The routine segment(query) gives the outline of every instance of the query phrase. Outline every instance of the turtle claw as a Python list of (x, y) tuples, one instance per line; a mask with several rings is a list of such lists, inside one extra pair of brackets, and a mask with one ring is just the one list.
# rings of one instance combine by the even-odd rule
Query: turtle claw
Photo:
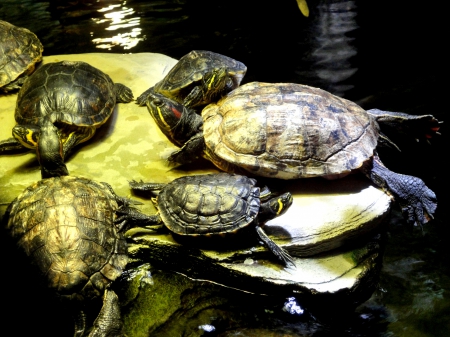
[(116, 97), (116, 101), (122, 103), (128, 103), (132, 101), (134, 97), (131, 89), (122, 84), (118, 83), (115, 84)]
[(402, 212), (408, 223), (414, 224), (414, 226), (425, 224), (434, 218), (433, 215), (437, 207), (437, 199), (435, 193), (427, 187), (421, 179), (414, 177), (410, 177), (409, 182), (415, 192), (414, 195), (409, 195), (408, 198), (400, 198), (399, 204), (402, 210)]

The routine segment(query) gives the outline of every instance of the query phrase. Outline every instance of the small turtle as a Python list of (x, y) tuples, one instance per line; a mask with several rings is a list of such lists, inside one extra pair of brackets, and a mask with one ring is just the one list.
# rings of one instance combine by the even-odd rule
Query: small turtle
[(26, 80), (18, 95), (15, 116), (17, 124), (12, 131), (14, 137), (0, 142), (0, 152), (4, 151), (28, 148), (36, 150), (40, 164), (42, 178), (57, 176), (68, 175), (68, 171), (64, 161), (71, 149), (78, 144), (86, 141), (93, 136), (97, 128), (104, 124), (109, 118), (114, 110), (116, 102), (129, 102), (134, 98), (130, 89), (122, 84), (114, 84), (108, 75), (87, 63), (79, 61), (62, 61), (49, 63), (42, 66)]
[(339, 178), (360, 168), (373, 183), (395, 197), (409, 222), (423, 224), (432, 218), (437, 205), (435, 194), (418, 178), (391, 172), (383, 165), (377, 155), (376, 148), (378, 142), (395, 146), (379, 129), (379, 124), (389, 124), (416, 137), (430, 137), (439, 130), (439, 122), (431, 115), (417, 116), (374, 109), (366, 111), (351, 101), (335, 96), (323, 90), (305, 85), (286, 83), (266, 83), (252, 82), (239, 87), (220, 100), (205, 107), (200, 116), (194, 111), (160, 94), (152, 93), (147, 100), (148, 110), (164, 134), (176, 145), (183, 147), (168, 158), (170, 162), (184, 164), (203, 156), (224, 171), (242, 173), (282, 179), (292, 179), (314, 177)]
[(7, 92), (20, 88), (26, 78), (34, 71), (36, 63), (40, 62), (42, 59), (43, 46), (36, 35), (27, 29), (21, 27), (17, 27), (7, 22), (0, 20), (0, 91)]
[[(233, 233), (249, 226), (254, 226), (259, 237), (276, 257), (286, 266), (296, 266), (288, 253), (268, 237), (261, 227), (262, 224), (285, 213), (292, 203), (292, 195), (288, 192), (281, 195), (272, 197), (268, 189), (261, 190), (256, 185), (255, 179), (240, 175), (223, 173), (179, 177), (168, 184), (156, 183), (147, 183), (131, 181), (130, 185), (133, 190), (150, 191), (159, 191), (155, 202), (159, 212), (155, 216), (140, 215), (155, 229), (166, 227), (174, 234), (182, 237), (215, 236), (222, 236), (227, 233)], [(124, 208), (127, 214), (131, 212)]]
[(149, 93), (156, 92), (164, 95), (183, 104), (188, 107), (194, 108), (202, 106), (217, 100), (225, 94), (238, 87), (247, 70), (246, 66), (242, 63), (229, 57), (209, 51), (195, 50), (182, 57), (178, 62), (168, 73), (162, 80), (139, 96), (136, 101), (141, 106), (145, 105)]
[[(9, 206), (5, 215), (6, 228), (37, 269), (41, 278), (54, 293), (64, 302), (70, 304), (77, 314), (75, 321), (76, 336), (82, 336), (85, 330), (84, 309), (90, 307), (93, 303), (104, 295), (104, 304), (89, 336), (119, 336), (121, 328), (120, 312), (117, 296), (109, 286), (123, 271), (128, 261), (127, 243), (121, 231), (127, 224), (129, 216), (122, 210), (120, 219), (116, 213), (121, 205), (128, 205), (134, 201), (117, 196), (108, 184), (100, 183), (81, 177), (64, 176), (40, 180), (26, 188)], [(139, 212), (135, 209), (133, 214)]]

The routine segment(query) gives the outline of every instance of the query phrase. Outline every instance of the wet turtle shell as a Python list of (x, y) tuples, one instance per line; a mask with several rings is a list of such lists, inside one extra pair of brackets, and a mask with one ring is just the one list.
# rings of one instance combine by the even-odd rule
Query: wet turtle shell
[(149, 92), (153, 91), (184, 104), (186, 106), (192, 108), (205, 105), (218, 99), (230, 91), (238, 87), (247, 70), (246, 66), (240, 62), (227, 56), (209, 51), (199, 50), (194, 50), (182, 57), (161, 81), (138, 97), (137, 102), (141, 105), (145, 104)]
[(80, 177), (65, 176), (40, 180), (27, 188), (11, 203), (7, 212), (9, 216), (7, 227), (11, 235), (47, 280), (48, 287), (54, 291), (61, 298), (71, 300), (86, 301), (103, 295), (106, 286), (120, 275), (128, 262), (127, 247), (125, 239), (119, 231), (115, 222), (120, 200), (112, 192), (108, 186)]
[(338, 97), (318, 88), (293, 83), (275, 84), (253, 82), (240, 87), (216, 103), (212, 103), (203, 110), (203, 131), (208, 154), (214, 163), (219, 167), (235, 165), (260, 176), (288, 179), (322, 176), (340, 175), (361, 167), (363, 163), (372, 157), (379, 137), (379, 125), (366, 111), (351, 101)]
[(291, 194), (287, 192), (279, 196), (272, 196), (267, 188), (262, 193), (255, 179), (240, 175), (225, 173), (199, 175), (187, 176), (178, 178), (167, 184), (130, 182), (130, 186), (135, 190), (160, 191), (156, 198), (156, 202), (159, 213), (155, 216), (149, 216), (149, 222), (161, 223), (173, 233), (183, 238), (203, 236), (216, 237), (229, 233), (234, 233), (244, 228), (254, 226), (260, 239), (286, 266), (295, 265), (289, 254), (269, 238), (260, 227), (263, 223), (283, 214), (291, 205), (293, 200)]
[(13, 129), (14, 138), (1, 142), (0, 150), (26, 148), (36, 149), (40, 163), (43, 178), (66, 175), (68, 171), (64, 163), (65, 158), (74, 146), (91, 138), (97, 129), (107, 121), (113, 112), (117, 102), (129, 102), (134, 98), (130, 89), (122, 84), (113, 82), (109, 76), (100, 70), (82, 61), (62, 61), (44, 64), (38, 69), (26, 80), (19, 92), (15, 112), (15, 119), (17, 124)]
[(204, 108), (200, 117), (195, 111), (156, 93), (151, 94), (147, 102), (148, 110), (165, 135), (175, 144), (183, 148), (171, 154), (168, 161), (181, 164), (189, 163), (202, 156), (208, 159), (223, 171), (285, 179), (293, 179), (313, 177), (340, 178), (355, 170), (360, 170), (376, 185), (395, 198), (410, 223), (423, 224), (432, 218), (437, 205), (435, 193), (419, 178), (392, 172), (382, 164), (376, 152), (378, 142), (396, 147), (379, 129), (380, 124), (391, 126), (418, 139), (432, 137), (439, 129), (440, 122), (431, 115), (416, 116), (398, 112), (383, 111), (376, 109), (366, 111), (351, 101), (333, 95), (321, 89), (293, 83), (266, 83), (254, 82), (240, 86), (215, 103), (210, 104)]
[(27, 29), (21, 27), (17, 27), (7, 22), (0, 20), (0, 91), (6, 92), (20, 88), (26, 77), (34, 71), (36, 63), (40, 62), (42, 59), (43, 46), (36, 35)]
[(229, 232), (234, 232), (251, 224), (257, 217), (260, 206), (260, 188), (255, 186), (256, 180), (245, 176), (224, 174), (216, 174), (181, 177), (172, 181), (158, 194), (157, 201), (159, 213), (164, 224), (173, 232), (180, 235), (202, 235), (223, 234)]

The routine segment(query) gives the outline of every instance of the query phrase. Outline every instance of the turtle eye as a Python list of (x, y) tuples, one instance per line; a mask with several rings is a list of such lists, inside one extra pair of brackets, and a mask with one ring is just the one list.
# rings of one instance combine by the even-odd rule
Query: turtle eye
[(156, 96), (153, 100), (153, 103), (158, 106), (161, 106), (163, 102), (162, 101), (160, 98), (156, 98)]

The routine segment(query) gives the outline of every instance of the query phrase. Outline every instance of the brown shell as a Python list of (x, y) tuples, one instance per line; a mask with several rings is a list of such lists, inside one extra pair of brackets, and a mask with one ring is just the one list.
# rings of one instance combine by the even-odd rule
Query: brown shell
[(287, 179), (321, 176), (339, 175), (358, 168), (372, 156), (378, 140), (378, 124), (361, 107), (350, 101), (333, 95), (323, 90), (305, 85), (289, 83), (266, 83), (252, 82), (239, 87), (223, 98), (216, 104), (211, 104), (202, 111), (207, 156), (220, 168), (230, 172), (236, 166), (257, 175)]
[(115, 197), (107, 187), (88, 179), (68, 176), (40, 180), (28, 187), (14, 200), (9, 209), (10, 214), (7, 227), (14, 238), (47, 280), (48, 286), (63, 298), (84, 300), (103, 295), (106, 286), (120, 275), (128, 262), (126, 241), (121, 234), (117, 232), (115, 222), (116, 216), (115, 211), (118, 207)]
[(25, 28), (17, 27), (7, 22), (0, 20), (0, 89), (14, 81), (23, 74), (27, 74), (33, 70), (36, 63), (41, 61), (42, 59), (43, 46), (35, 34)]
[(78, 61), (63, 61), (44, 64), (27, 79), (19, 92), (15, 113), (15, 119), (18, 124), (33, 124), (38, 125), (43, 118), (48, 118), (53, 122), (59, 122), (79, 126), (100, 126), (112, 115), (116, 102), (116, 96), (113, 82), (109, 76), (98, 69), (84, 62)]

